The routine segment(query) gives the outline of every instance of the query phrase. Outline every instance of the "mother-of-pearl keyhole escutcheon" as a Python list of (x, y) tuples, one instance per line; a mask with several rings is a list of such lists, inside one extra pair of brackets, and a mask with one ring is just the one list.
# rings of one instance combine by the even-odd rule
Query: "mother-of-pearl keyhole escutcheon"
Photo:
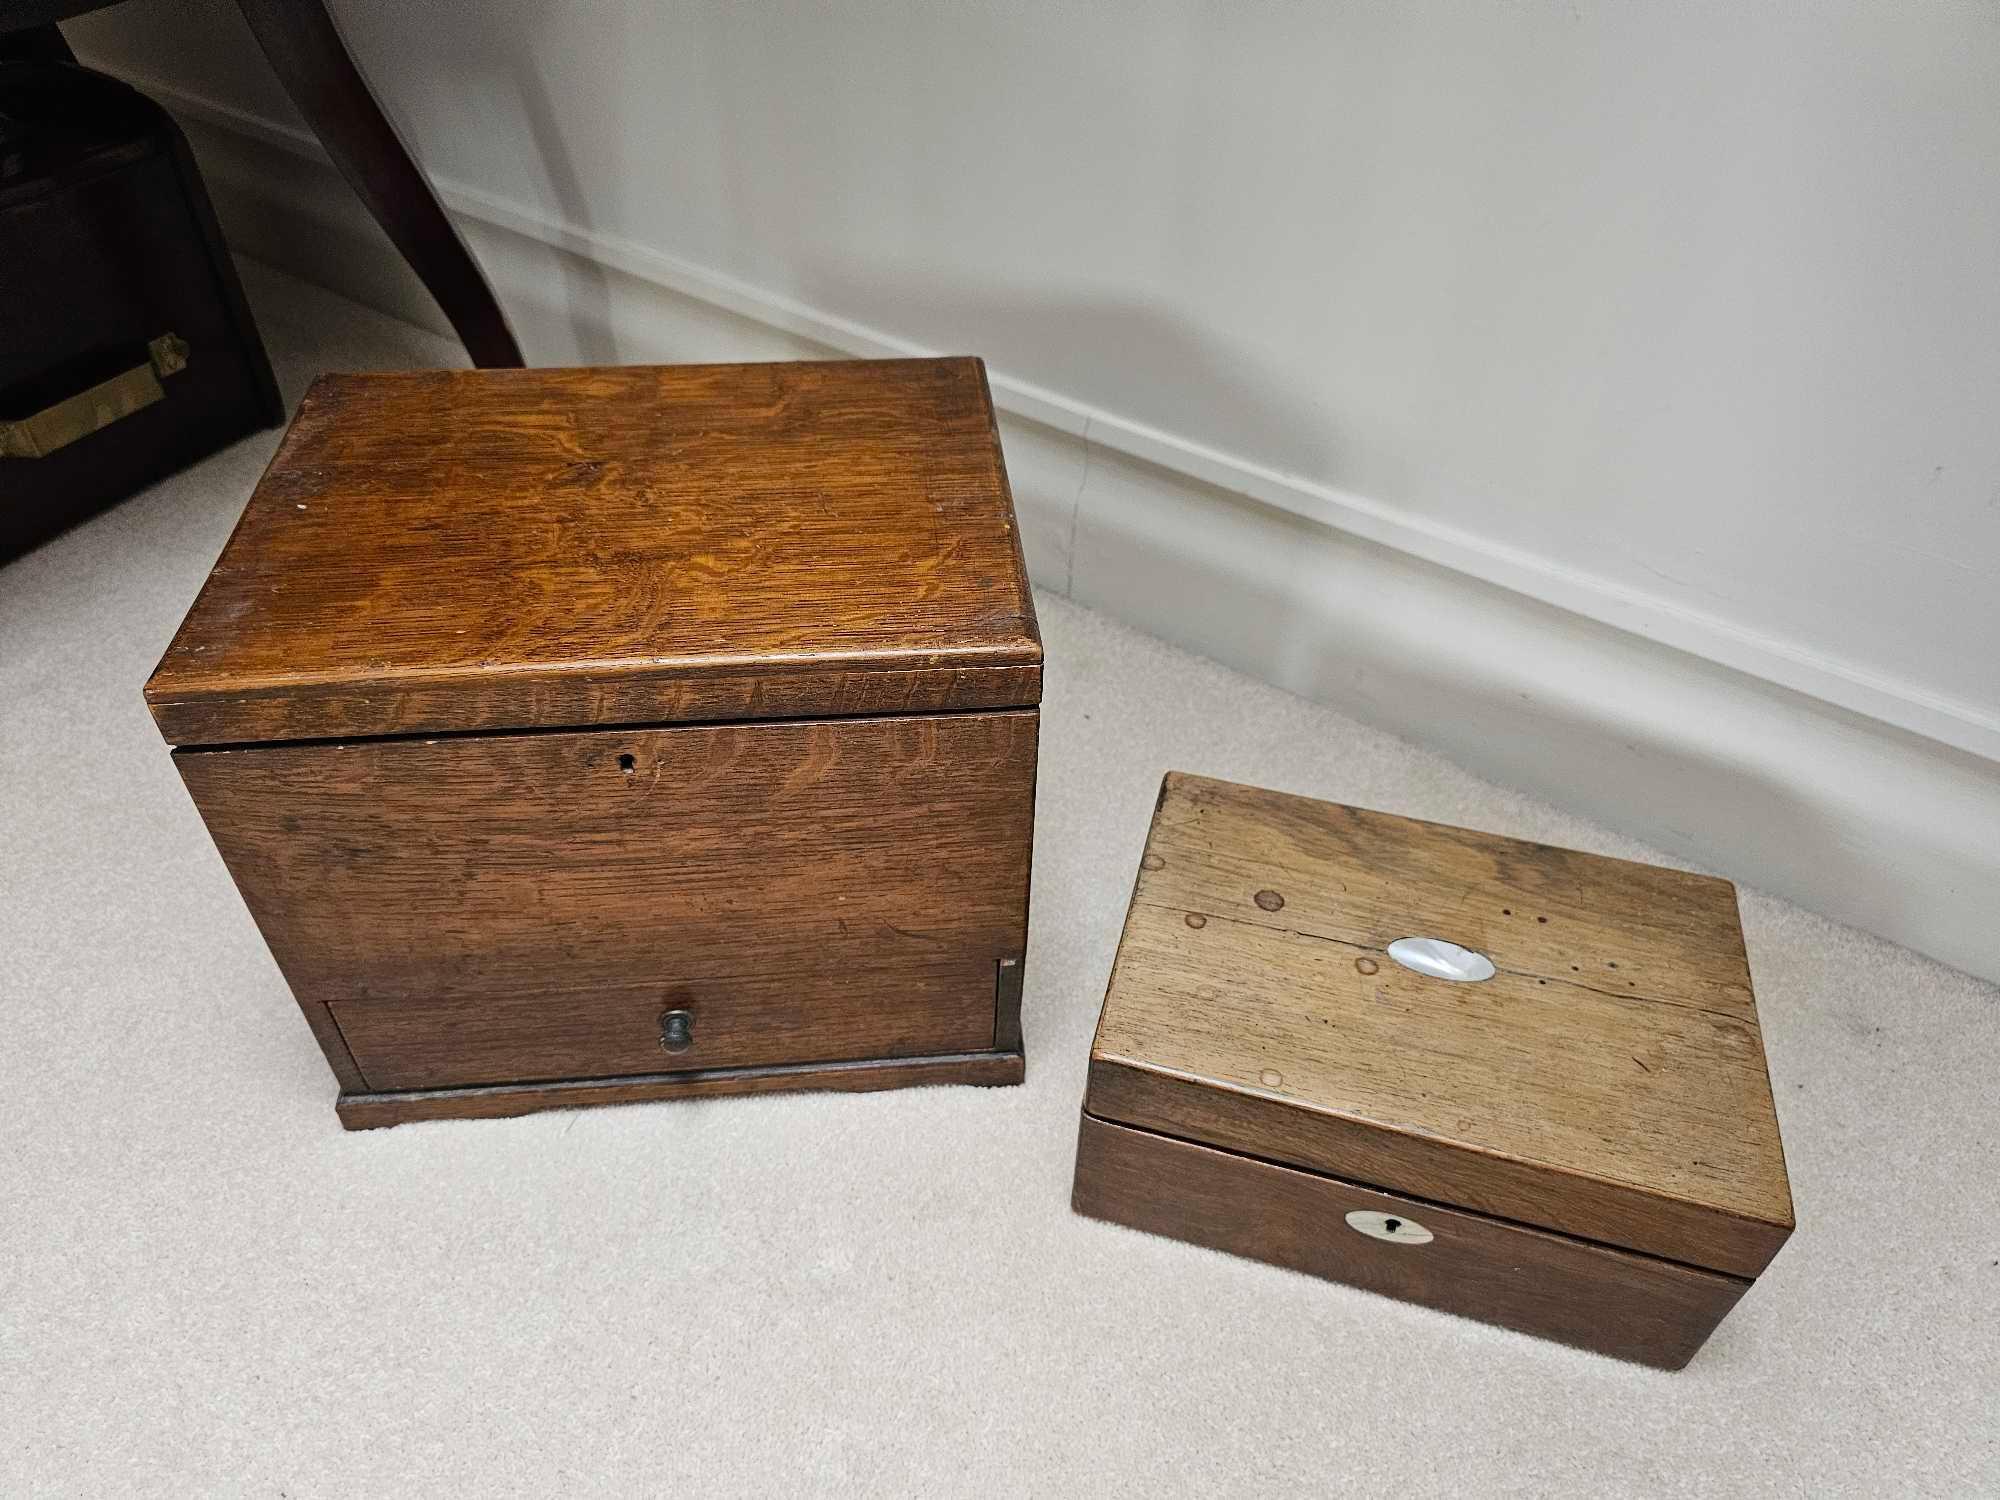
[(1405, 1216), (1370, 1210), (1356, 1210), (1345, 1214), (1345, 1221), (1349, 1227), (1372, 1238), (1399, 1245), (1420, 1245), (1430, 1243), (1434, 1236), (1431, 1231), (1421, 1224)]
[(1386, 950), (1389, 957), (1402, 966), (1420, 974), (1455, 982), (1477, 982), (1491, 978), (1496, 971), (1492, 961), (1484, 954), (1440, 938), (1426, 937), (1405, 937), (1391, 942)]

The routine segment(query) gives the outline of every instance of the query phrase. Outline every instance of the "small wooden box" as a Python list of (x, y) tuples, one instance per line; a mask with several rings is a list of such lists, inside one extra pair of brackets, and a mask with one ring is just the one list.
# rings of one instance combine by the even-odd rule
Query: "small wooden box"
[[(1163, 786), (1092, 1051), (1072, 1201), (1077, 1211), (1655, 1366), (1682, 1367), (1790, 1235), (1793, 1210), (1732, 885), (1724, 881), (1174, 773)], [(1474, 953), (1443, 956), (1460, 974), (1494, 967), (1486, 979), (1446, 978), (1404, 967), (1387, 950), (1402, 938), (1437, 938)]]
[(189, 790), (340, 1083), (339, 1115), (349, 1128), (691, 1094), (1017, 1081), (1042, 654), (982, 364), (944, 360), (328, 376), (317, 382), (145, 693)]

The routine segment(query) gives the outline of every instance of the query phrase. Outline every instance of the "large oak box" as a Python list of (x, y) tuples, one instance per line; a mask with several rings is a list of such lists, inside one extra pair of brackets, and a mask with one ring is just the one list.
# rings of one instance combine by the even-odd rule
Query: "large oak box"
[(145, 693), (186, 785), (339, 1081), (339, 1117), (350, 1127), (682, 1095), (774, 1089), (1017, 1082), (1042, 653), (982, 364), (970, 359), (736, 366), (334, 375), (316, 383)]
[(1163, 786), (1091, 1054), (1073, 1194), (1077, 1211), (1659, 1367), (1682, 1367), (1789, 1237), (1792, 1204), (1733, 888), (1725, 881), (1172, 773)]

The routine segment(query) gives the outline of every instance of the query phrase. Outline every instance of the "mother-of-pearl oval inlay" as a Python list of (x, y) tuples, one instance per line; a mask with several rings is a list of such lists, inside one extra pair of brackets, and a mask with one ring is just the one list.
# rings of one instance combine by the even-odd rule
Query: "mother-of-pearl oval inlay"
[(1496, 968), (1486, 955), (1439, 938), (1423, 937), (1405, 937), (1391, 942), (1386, 950), (1389, 957), (1407, 969), (1429, 976), (1456, 982), (1475, 982), (1492, 978)]

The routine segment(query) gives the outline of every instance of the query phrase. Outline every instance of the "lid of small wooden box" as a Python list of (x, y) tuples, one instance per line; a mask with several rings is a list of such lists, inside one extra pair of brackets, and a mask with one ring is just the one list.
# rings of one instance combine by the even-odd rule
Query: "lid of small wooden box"
[(328, 375), (314, 384), (203, 590), (146, 688), (164, 737), (180, 745), (435, 732), (1012, 707), (1039, 701), (1041, 650), (983, 368), (977, 359)]
[[(1098, 1116), (1368, 1185), (1738, 1275), (1756, 1276), (1790, 1232), (1793, 1212), (1733, 889), (1726, 881), (1173, 773), (1163, 787), (1095, 1040), (1085, 1109)], [(1436, 978), (1398, 965), (1385, 950), (1402, 937), (1436, 937), (1488, 955), (1497, 972), (1479, 983)]]

